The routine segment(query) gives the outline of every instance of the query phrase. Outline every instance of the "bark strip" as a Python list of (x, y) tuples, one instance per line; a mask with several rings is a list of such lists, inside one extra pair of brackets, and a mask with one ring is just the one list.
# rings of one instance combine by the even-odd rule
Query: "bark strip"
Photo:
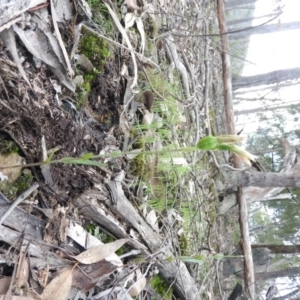
[[(228, 41), (227, 36), (222, 34), (227, 31), (225, 20), (225, 13), (223, 0), (217, 0), (217, 7), (218, 17), (220, 32), (220, 36), (222, 48), (221, 57), (222, 55), (223, 77), (224, 98), (227, 121), (227, 130), (229, 134), (235, 134), (233, 105), (232, 94), (231, 71)], [(247, 202), (242, 188), (238, 188), (238, 194), (239, 214), (241, 234), (241, 243), (244, 257), (245, 283), (245, 290), (248, 292), (251, 299), (255, 299), (255, 281), (251, 245), (249, 234)], [(241, 163), (238, 158), (234, 155), (234, 164), (235, 168), (242, 168)]]

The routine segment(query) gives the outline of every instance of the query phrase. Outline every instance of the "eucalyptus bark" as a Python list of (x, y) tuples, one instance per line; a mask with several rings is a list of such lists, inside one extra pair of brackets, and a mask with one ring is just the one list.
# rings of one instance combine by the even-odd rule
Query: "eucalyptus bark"
[(279, 270), (267, 272), (263, 272), (255, 273), (256, 277), (256, 278), (260, 278), (260, 280), (274, 279), (276, 278), (285, 277), (289, 277), (298, 276), (300, 273), (300, 268), (298, 267), (293, 267), (295, 268), (291, 268), (283, 270)]
[(300, 188), (300, 175), (292, 173), (283, 173), (263, 172), (247, 171), (226, 171), (224, 175), (225, 180), (228, 188), (245, 187), (287, 187), (291, 188), (295, 187)]
[[(227, 132), (230, 134), (235, 134), (233, 106), (232, 92), (231, 69), (229, 53), (228, 37), (223, 33), (227, 32), (225, 17), (224, 2), (221, 0), (217, 0), (217, 9), (219, 25), (221, 46), (222, 48), (221, 55), (222, 59), (223, 79), (223, 91), (226, 114), (227, 122)], [(245, 289), (252, 300), (255, 298), (255, 284), (254, 269), (252, 257), (251, 242), (249, 236), (248, 213), (247, 204), (245, 196), (242, 188), (239, 188), (237, 200), (239, 205), (239, 214), (241, 234), (242, 246), (245, 263), (245, 271), (244, 273)], [(241, 163), (237, 156), (233, 157), (235, 168), (241, 168)]]
[(250, 76), (242, 76), (234, 78), (232, 80), (233, 89), (236, 90), (240, 88), (247, 88), (256, 86), (276, 84), (290, 80), (294, 80), (295, 79), (300, 78), (300, 68), (292, 68), (290, 69), (286, 69), (273, 71), (268, 73)]
[(300, 253), (300, 245), (280, 245), (262, 244), (254, 244), (253, 246), (252, 244), (252, 249), (257, 248), (266, 248), (270, 250), (270, 253), (279, 254), (293, 254)]

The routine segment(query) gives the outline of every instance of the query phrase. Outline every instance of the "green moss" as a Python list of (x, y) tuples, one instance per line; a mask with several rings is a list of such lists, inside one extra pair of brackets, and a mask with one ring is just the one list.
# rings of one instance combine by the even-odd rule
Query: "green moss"
[(7, 155), (13, 153), (17, 153), (19, 150), (18, 146), (13, 142), (11, 141), (4, 140), (0, 140), (0, 154)]
[(9, 199), (12, 200), (14, 199), (23, 192), (30, 187), (31, 184), (33, 180), (33, 177), (30, 170), (26, 169), (24, 169), (21, 175), (22, 176), (19, 176), (17, 180), (12, 183), (7, 183), (1, 188), (1, 192)]
[(83, 89), (79, 89), (81, 90), (77, 91), (77, 108), (79, 108), (85, 105), (86, 101), (87, 101), (87, 97), (88, 93)]
[(85, 82), (83, 85), (84, 90), (88, 93), (89, 91), (90, 93), (91, 87), (91, 83), (89, 82)]
[(172, 287), (169, 286), (163, 278), (162, 276), (158, 275), (156, 275), (150, 279), (150, 284), (152, 288), (166, 300), (170, 300), (172, 299), (173, 291)]
[(184, 234), (182, 234), (178, 236), (179, 246), (180, 244), (180, 250), (182, 255), (186, 254), (186, 252), (188, 249), (189, 241), (186, 235)]
[(146, 163), (145, 158), (143, 154), (139, 154), (131, 161), (130, 166), (130, 171), (132, 175), (137, 176), (143, 176), (145, 172), (145, 165)]
[(78, 66), (78, 73), (83, 75), (84, 82), (77, 90), (77, 102), (79, 107), (83, 106), (87, 99), (88, 93), (90, 92), (93, 85), (99, 73), (101, 73), (105, 64), (111, 53), (109, 44), (105, 40), (83, 27), (82, 30), (82, 37), (79, 44), (78, 49), (81, 54), (85, 55), (88, 60), (93, 64), (94, 70), (90, 70), (88, 71), (82, 67)]
[(78, 49), (80, 53), (85, 55), (91, 62), (96, 70), (99, 72), (101, 71), (106, 61), (110, 56), (111, 54), (109, 46), (107, 42), (107, 41), (100, 37), (83, 27), (82, 30), (82, 37), (80, 41)]

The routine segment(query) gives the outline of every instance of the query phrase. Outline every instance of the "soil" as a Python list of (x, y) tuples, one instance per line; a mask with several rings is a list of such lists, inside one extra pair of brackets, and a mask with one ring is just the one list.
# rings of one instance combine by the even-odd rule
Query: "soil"
[[(58, 148), (54, 155), (55, 160), (67, 157), (78, 157), (90, 152), (97, 156), (103, 150), (107, 152), (124, 149), (132, 125), (138, 121), (142, 104), (132, 103), (127, 107), (125, 101), (132, 77), (120, 75), (123, 60), (130, 67), (132, 63), (129, 53), (115, 50), (113, 56), (107, 60), (103, 69), (97, 76), (83, 105), (77, 105), (77, 96), (62, 86), (62, 93), (56, 93), (55, 84), (61, 84), (44, 63), (38, 68), (34, 65), (32, 55), (18, 39), (18, 46), (28, 65), (25, 70), (32, 84), (33, 89), (19, 76), (6, 47), (0, 44), (1, 74), (0, 105), (0, 140), (13, 141), (18, 147), (18, 152), (25, 160), (27, 164), (43, 161), (43, 153), (42, 140), (44, 139), (49, 156), (53, 148)], [(175, 38), (178, 52), (188, 59), (186, 66), (190, 66), (195, 86), (192, 90), (193, 97), (185, 100), (184, 91), (180, 86), (180, 94), (176, 95), (179, 108), (185, 117), (185, 122), (168, 129), (176, 134), (182, 142), (193, 145), (198, 139), (210, 132), (215, 135), (225, 133), (226, 123), (224, 113), (221, 58), (216, 46), (218, 42), (206, 45), (212, 42), (205, 39)], [(100, 185), (109, 198), (106, 184), (123, 170), (127, 173), (125, 180), (132, 182), (133, 178), (138, 181), (138, 177), (130, 174), (130, 160), (124, 156), (100, 161), (106, 163), (106, 167), (72, 164), (50, 164), (50, 173), (45, 174), (41, 167), (30, 167), (35, 181), (40, 185), (35, 199), (39, 208), (56, 210), (61, 207), (69, 211), (67, 216), (76, 221), (88, 225), (87, 221), (74, 213), (79, 208), (75, 200), (86, 192)], [(217, 212), (219, 203), (219, 192), (214, 183), (215, 168), (212, 158), (207, 154), (202, 154), (197, 158), (204, 167), (198, 174), (192, 167), (192, 173), (196, 174), (196, 179), (191, 174), (185, 175), (189, 178), (194, 178), (201, 188), (196, 188), (197, 193), (201, 194), (200, 210), (204, 213), (202, 239), (194, 242), (199, 252), (211, 255), (218, 253), (229, 254), (234, 250), (233, 237), (237, 220), (237, 211), (232, 211), (230, 216), (219, 216)], [(209, 259), (205, 270), (214, 269), (205, 279), (205, 274), (199, 275), (199, 266), (190, 267), (203, 299), (223, 299), (233, 289), (233, 279), (223, 278), (221, 264), (215, 265), (214, 259)], [(33, 209), (30, 214), (41, 219), (45, 236), (44, 240), (61, 247), (63, 240), (59, 233), (63, 222), (61, 214), (57, 214), (50, 220), (43, 214)], [(207, 20), (197, 25), (200, 32), (205, 32), (205, 25), (217, 32), (214, 1), (202, 2), (199, 9), (208, 15)], [(165, 51), (155, 51), (152, 57), (160, 66), (168, 81), (166, 67), (170, 61)], [(175, 14), (176, 9), (183, 14), (184, 9), (175, 1), (171, 7), (167, 7), (170, 17), (167, 22), (176, 22), (176, 18), (183, 19)], [(130, 200), (136, 198), (137, 189), (133, 184), (123, 189)], [(224, 154), (217, 154), (218, 160), (228, 163), (228, 157)], [(142, 87), (146, 81), (140, 81), (137, 87)], [(139, 68), (142, 72), (145, 68), (140, 64)], [(159, 34), (167, 30), (162, 27)], [(134, 118), (130, 113), (135, 110)], [(182, 53), (181, 48), (187, 51)], [(133, 109), (134, 104), (138, 107)]]

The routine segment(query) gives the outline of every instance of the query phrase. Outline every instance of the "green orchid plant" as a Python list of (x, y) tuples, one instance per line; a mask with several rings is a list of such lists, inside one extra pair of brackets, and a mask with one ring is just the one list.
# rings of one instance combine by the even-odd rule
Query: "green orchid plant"
[(211, 135), (204, 137), (197, 143), (196, 148), (200, 150), (213, 150), (211, 151), (217, 150), (230, 151), (236, 154), (243, 162), (249, 166), (251, 166), (251, 160), (254, 161), (258, 157), (253, 155), (246, 150), (242, 147), (237, 145), (236, 144), (242, 141), (246, 137), (234, 135), (230, 135), (210, 136)]
[[(196, 146), (192, 147), (187, 147), (172, 149), (166, 149), (155, 151), (142, 151), (139, 153), (148, 154), (158, 154), (168, 152), (188, 152), (200, 150), (205, 151), (213, 151), (217, 150), (226, 151), (230, 151), (234, 153), (240, 157), (243, 161), (247, 165), (251, 166), (251, 160), (255, 160), (257, 157), (253, 155), (240, 146), (235, 145), (240, 142), (245, 138), (240, 136), (234, 135), (230, 135), (210, 136), (210, 135), (200, 139)], [(78, 164), (91, 165), (101, 167), (107, 166), (103, 163), (95, 160), (96, 159), (107, 157), (121, 157), (124, 155), (128, 155), (132, 154), (135, 150), (127, 152), (115, 151), (108, 154), (102, 155), (95, 155), (91, 153), (86, 153), (79, 157), (66, 157), (56, 160), (52, 160), (54, 153), (59, 149), (54, 149), (47, 159), (43, 162), (34, 163), (28, 164), (5, 167), (0, 166), (0, 170), (3, 169), (10, 168), (35, 166), (46, 165), (55, 163), (72, 164)]]

